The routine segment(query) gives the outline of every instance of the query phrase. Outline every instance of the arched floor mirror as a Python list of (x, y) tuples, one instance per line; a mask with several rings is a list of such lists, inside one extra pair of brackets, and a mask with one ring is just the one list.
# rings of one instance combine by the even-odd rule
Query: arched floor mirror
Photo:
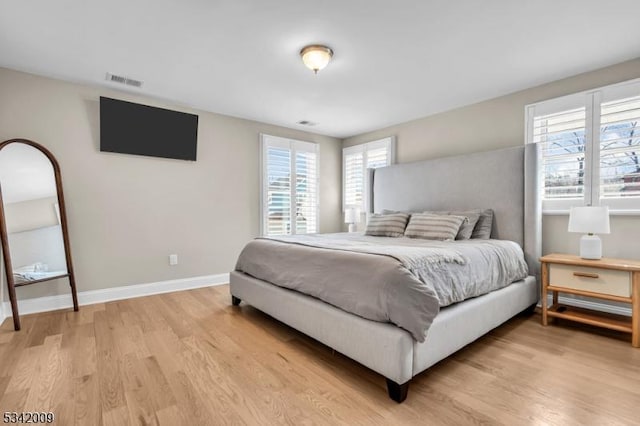
[(38, 143), (23, 139), (13, 139), (0, 143), (0, 236), (9, 296), (12, 308), (14, 327), (16, 331), (21, 328), (15, 287), (42, 283), (63, 278), (68, 278), (71, 289), (74, 309), (78, 310), (77, 294), (71, 256), (61, 176), (59, 164), (51, 152)]

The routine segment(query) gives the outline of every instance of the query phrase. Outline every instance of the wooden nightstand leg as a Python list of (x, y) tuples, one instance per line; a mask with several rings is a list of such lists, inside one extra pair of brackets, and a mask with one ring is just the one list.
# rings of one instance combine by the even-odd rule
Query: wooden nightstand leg
[(640, 271), (635, 271), (637, 272), (633, 272), (632, 279), (632, 347), (640, 347)]
[(548, 319), (547, 311), (548, 307), (547, 298), (548, 289), (547, 291), (548, 283), (548, 264), (544, 262), (541, 265), (541, 295), (542, 317), (542, 324), (547, 327), (548, 323)]

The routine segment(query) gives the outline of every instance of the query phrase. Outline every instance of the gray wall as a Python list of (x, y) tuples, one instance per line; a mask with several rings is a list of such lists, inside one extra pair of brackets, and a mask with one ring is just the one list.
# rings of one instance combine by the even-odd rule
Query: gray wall
[[(232, 270), (240, 250), (247, 241), (258, 235), (260, 222), (259, 209), (259, 134), (264, 133), (320, 143), (320, 231), (329, 232), (340, 230), (340, 210), (341, 140), (192, 109), (128, 93), (70, 83), (0, 68), (0, 141), (19, 137), (37, 141), (51, 150), (60, 162), (67, 205), (72, 250), (79, 291), (223, 273)], [(99, 152), (99, 99), (101, 95), (199, 114), (198, 162), (191, 162)], [(45, 283), (18, 289), (20, 299), (68, 292), (68, 284), (61, 282)], [(167, 256), (172, 253), (179, 254), (179, 265), (169, 267)]]
[[(397, 139), (397, 162), (401, 163), (473, 152), (484, 151), (522, 145), (524, 141), (524, 106), (531, 103), (640, 77), (640, 58), (595, 71), (579, 75), (483, 102), (345, 139), (343, 143), (345, 147), (394, 135)], [(603, 237), (603, 251), (605, 256), (640, 258), (640, 216), (616, 216), (611, 218), (611, 234)], [(580, 235), (567, 233), (568, 216), (543, 216), (543, 253), (559, 252), (578, 253)]]

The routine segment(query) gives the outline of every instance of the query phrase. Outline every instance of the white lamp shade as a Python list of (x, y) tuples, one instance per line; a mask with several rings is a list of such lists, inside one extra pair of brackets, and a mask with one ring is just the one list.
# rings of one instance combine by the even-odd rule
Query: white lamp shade
[(597, 234), (609, 234), (610, 232), (609, 210), (607, 206), (587, 206), (583, 207), (571, 207), (568, 229), (569, 232)]
[(360, 210), (354, 207), (350, 207), (345, 210), (345, 223), (349, 224), (358, 223), (360, 218)]

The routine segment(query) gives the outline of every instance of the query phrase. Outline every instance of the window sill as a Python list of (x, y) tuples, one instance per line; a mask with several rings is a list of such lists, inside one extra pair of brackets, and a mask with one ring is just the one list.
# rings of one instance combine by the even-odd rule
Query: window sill
[[(640, 216), (640, 209), (630, 209), (628, 210), (609, 210), (610, 216)], [(543, 210), (543, 216), (568, 216), (571, 210), (565, 209), (560, 209), (558, 210)]]

